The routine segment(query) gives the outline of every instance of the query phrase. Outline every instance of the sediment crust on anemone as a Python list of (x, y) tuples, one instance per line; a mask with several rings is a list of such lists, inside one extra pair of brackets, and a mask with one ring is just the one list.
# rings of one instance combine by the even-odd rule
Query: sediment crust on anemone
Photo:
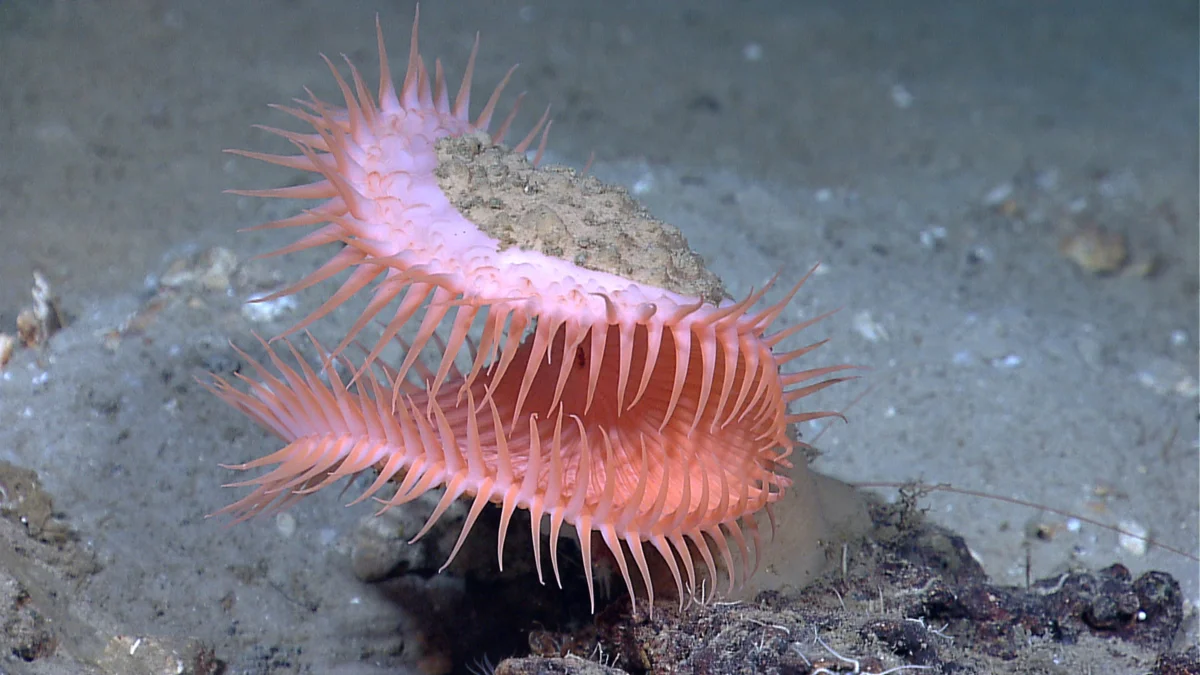
[[(637, 574), (653, 606), (648, 556), (661, 555), (682, 598), (715, 587), (719, 561), (728, 574), (730, 589), (753, 572), (761, 542), (758, 518), (790, 487), (788, 458), (799, 444), (788, 432), (791, 425), (835, 413), (790, 410), (791, 404), (838, 381), (843, 364), (784, 373), (784, 367), (814, 350), (821, 341), (783, 352), (779, 344), (824, 317), (781, 328), (776, 324), (807, 274), (779, 301), (758, 307), (768, 288), (732, 301), (675, 229), (653, 220), (622, 191), (562, 169), (537, 168), (545, 141), (544, 120), (511, 150), (501, 145), (511, 114), (494, 136), (487, 133), (504, 80), (474, 122), (468, 116), (473, 50), (459, 94), (451, 105), (440, 61), (432, 78), (419, 55), (415, 21), (406, 74), (399, 91), (392, 84), (380, 32), (381, 82), (376, 99), (351, 64), (348, 82), (330, 64), (345, 99), (343, 108), (313, 98), (285, 111), (311, 125), (315, 134), (267, 129), (294, 142), (300, 155), (239, 154), (320, 175), (311, 185), (240, 192), (244, 195), (326, 200), (300, 214), (262, 227), (317, 227), (280, 253), (344, 243), (324, 266), (274, 296), (293, 294), (345, 272), (345, 278), (325, 303), (283, 335), (300, 331), (362, 292), (371, 299), (340, 344), (309, 365), (294, 347), (266, 349), (271, 368), (246, 357), (258, 378), (239, 376), (246, 388), (215, 377), (211, 390), (283, 440), (285, 448), (233, 469), (275, 468), (237, 485), (254, 487), (250, 494), (221, 511), (241, 518), (272, 511), (341, 479), (373, 471), (377, 478), (359, 499), (373, 497), (389, 480), (401, 483), (384, 508), (402, 505), (437, 487), (446, 491), (418, 538), (430, 530), (455, 498), (473, 499), (459, 544), (489, 501), (501, 507), (500, 565), (506, 527), (518, 508), (530, 513), (537, 559), (542, 523), (548, 521), (552, 568), (558, 577), (556, 546), (564, 525), (576, 530), (590, 587), (593, 534), (610, 550), (632, 597)], [(374, 320), (384, 324), (381, 336), (360, 360), (348, 359), (346, 350)], [(380, 355), (400, 335), (410, 336), (401, 364), (387, 364)], [(541, 130), (540, 145), (532, 164), (524, 156)], [(428, 351), (437, 352), (430, 368), (421, 359)]]
[(707, 269), (678, 229), (655, 218), (622, 187), (607, 184), (594, 177), (579, 175), (572, 167), (534, 166), (525, 155), (492, 143), (485, 133), (443, 138), (436, 143), (438, 184), (454, 206), (483, 232), (499, 241), (500, 252), (511, 248), (532, 251), (570, 262), (577, 267), (617, 276), (639, 285), (660, 288), (714, 305), (731, 298), (718, 277)]

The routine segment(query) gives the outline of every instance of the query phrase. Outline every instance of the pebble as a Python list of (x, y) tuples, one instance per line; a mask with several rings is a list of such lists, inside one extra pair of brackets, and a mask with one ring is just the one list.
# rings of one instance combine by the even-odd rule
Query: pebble
[(338, 530), (327, 527), (319, 530), (318, 535), (318, 541), (322, 547), (333, 548), (338, 539)]
[(1161, 395), (1173, 394), (1185, 398), (1196, 398), (1200, 393), (1200, 386), (1194, 373), (1184, 365), (1163, 357), (1155, 357), (1148, 364), (1138, 371), (1136, 378), (1141, 385)]
[(262, 296), (252, 296), (242, 308), (242, 314), (248, 319), (255, 322), (268, 322), (294, 310), (297, 306), (297, 300), (292, 296), (286, 296), (270, 300), (259, 300)]
[(206, 291), (219, 292), (226, 291), (230, 288), (232, 275), (236, 272), (239, 262), (237, 256), (231, 250), (221, 247), (213, 247), (192, 258), (180, 259), (174, 262), (159, 280), (162, 286), (170, 288), (178, 288), (186, 286), (198, 286)]
[(638, 196), (644, 195), (655, 189), (655, 179), (652, 174), (646, 173), (634, 182), (630, 191), (633, 195)]
[(919, 239), (920, 243), (923, 248), (932, 250), (940, 247), (943, 241), (947, 236), (947, 232), (946, 227), (938, 226), (924, 229), (920, 232)]
[(856, 314), (853, 318), (852, 323), (854, 330), (860, 334), (866, 340), (873, 343), (888, 340), (889, 336), (885, 328), (874, 319), (869, 311), (864, 310)]
[(295, 517), (289, 513), (284, 512), (276, 515), (275, 522), (277, 529), (284, 538), (290, 538), (296, 533), (297, 525)]
[(1059, 253), (1085, 271), (1095, 274), (1109, 274), (1119, 271), (1127, 263), (1129, 256), (1126, 240), (1123, 234), (1109, 231), (1094, 225), (1085, 225), (1063, 238), (1059, 245)]
[(1148, 532), (1146, 528), (1136, 521), (1128, 520), (1123, 520), (1118, 524), (1118, 528), (1129, 534), (1120, 534), (1118, 539), (1120, 547), (1133, 555), (1137, 556), (1141, 556), (1145, 554), (1147, 549), (1147, 538)]
[(998, 369), (1014, 369), (1020, 367), (1023, 362), (1022, 358), (1016, 354), (1007, 354), (1005, 356), (991, 360), (989, 364)]
[(8, 334), (0, 333), (0, 368), (4, 367), (11, 360), (17, 344), (17, 337)]
[(991, 249), (985, 246), (976, 246), (968, 251), (966, 257), (967, 262), (971, 264), (985, 264), (994, 261), (994, 254)]
[(1006, 182), (993, 187), (984, 197), (983, 204), (988, 207), (994, 207), (998, 206), (1007, 200), (1012, 194), (1014, 190), (1014, 185), (1010, 182)]
[(351, 571), (361, 582), (372, 583), (382, 581), (412, 569), (429, 568), (433, 562), (426, 557), (426, 546), (422, 544), (407, 545), (407, 540), (420, 528), (420, 523), (409, 509), (390, 509), (377, 517), (370, 516), (363, 519), (354, 534), (351, 552)]

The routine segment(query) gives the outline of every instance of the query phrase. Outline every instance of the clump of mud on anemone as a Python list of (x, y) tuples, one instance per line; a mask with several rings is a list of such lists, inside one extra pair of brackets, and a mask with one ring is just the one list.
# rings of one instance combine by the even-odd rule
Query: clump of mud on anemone
[[(309, 185), (242, 192), (253, 197), (320, 199), (322, 204), (261, 228), (317, 227), (277, 254), (343, 243), (324, 266), (271, 297), (290, 295), (347, 272), (341, 284), (317, 310), (279, 337), (297, 333), (361, 293), (368, 302), (343, 339), (331, 352), (316, 344), (313, 365), (289, 342), (264, 344), (269, 368), (243, 353), (258, 378), (237, 375), (244, 388), (214, 376), (210, 389), (285, 442), (278, 452), (230, 468), (272, 470), (236, 484), (253, 490), (220, 512), (241, 519), (278, 510), (332, 483), (373, 472), (375, 479), (355, 501), (376, 498), (385, 510), (444, 488), (440, 501), (414, 541), (428, 533), (457, 498), (472, 502), (448, 565), (489, 502), (501, 507), (497, 555), (503, 568), (505, 535), (518, 508), (529, 513), (535, 566), (542, 579), (542, 527), (548, 523), (550, 565), (561, 587), (557, 546), (566, 524), (575, 531), (590, 592), (593, 561), (606, 548), (632, 598), (642, 594), (653, 604), (655, 585), (669, 580), (680, 599), (714, 593), (725, 576), (731, 593), (762, 565), (764, 514), (776, 532), (775, 509), (789, 492), (802, 500), (781, 531), (809, 542), (798, 551), (786, 548), (789, 564), (767, 568), (795, 582), (798, 556), (820, 565), (826, 512), (818, 479), (790, 461), (798, 442), (792, 426), (837, 413), (791, 410), (799, 400), (837, 382), (845, 364), (793, 369), (821, 340), (783, 352), (782, 343), (824, 316), (781, 327), (778, 320), (808, 274), (774, 303), (761, 303), (771, 285), (733, 301), (676, 229), (655, 220), (623, 190), (563, 168), (538, 168), (546, 137), (545, 119), (510, 150), (502, 145), (512, 114), (494, 135), (487, 133), (505, 78), (474, 122), (468, 116), (473, 51), (459, 93), (451, 105), (440, 61), (432, 78), (418, 54), (415, 22), (406, 74), (400, 89), (393, 87), (380, 31), (381, 84), (375, 97), (351, 64), (349, 82), (330, 64), (345, 100), (341, 107), (313, 98), (285, 111), (313, 127), (310, 134), (267, 128), (301, 150), (295, 157), (236, 151), (244, 156), (319, 174)], [(364, 357), (353, 361), (347, 349), (376, 321), (383, 331)], [(382, 355), (399, 338), (407, 349), (397, 366)], [(542, 132), (533, 162), (524, 155)], [(390, 497), (380, 491), (391, 482), (399, 483)]]
[(655, 218), (622, 187), (609, 185), (592, 176), (581, 176), (569, 166), (534, 166), (524, 154), (493, 143), (486, 134), (476, 133), (460, 137), (448, 137), (437, 142), (438, 167), (435, 171), (439, 186), (458, 210), (484, 232), (500, 241), (501, 251), (511, 247), (538, 252), (572, 262), (576, 266), (622, 277), (638, 284), (662, 288), (715, 305), (731, 297), (718, 277), (706, 268), (700, 255), (691, 250), (680, 230)]

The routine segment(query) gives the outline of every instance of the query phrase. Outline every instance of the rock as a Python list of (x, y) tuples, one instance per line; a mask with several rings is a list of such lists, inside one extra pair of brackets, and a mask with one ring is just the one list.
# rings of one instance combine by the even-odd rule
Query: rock
[(942, 672), (1073, 672), (1114, 673), (1137, 672), (1194, 673), (1195, 654), (1169, 652), (1185, 618), (1180, 585), (1168, 575), (1153, 571), (1135, 579), (1119, 564), (1097, 571), (1082, 570), (1035, 582), (1027, 588), (998, 586), (989, 582), (960, 536), (925, 523), (912, 504), (873, 506), (874, 534), (850, 554), (847, 569), (799, 591), (761, 593), (750, 602), (693, 603), (681, 609), (676, 602), (657, 602), (652, 615), (643, 609), (631, 616), (626, 598), (601, 611), (590, 631), (560, 634), (542, 643), (557, 646), (572, 643), (572, 658), (550, 650), (527, 658), (502, 662), (496, 673), (741, 672), (895, 672), (899, 669), (934, 668)]

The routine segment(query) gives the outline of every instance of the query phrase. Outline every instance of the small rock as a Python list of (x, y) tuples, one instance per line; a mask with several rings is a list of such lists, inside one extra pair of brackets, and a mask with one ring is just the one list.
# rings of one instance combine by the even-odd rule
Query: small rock
[(8, 364), (12, 357), (17, 343), (17, 338), (7, 333), (0, 333), (0, 369)]
[(275, 522), (277, 529), (283, 538), (290, 538), (295, 534), (297, 527), (296, 518), (288, 512), (283, 512), (276, 515)]
[(990, 248), (982, 246), (975, 246), (966, 252), (965, 261), (971, 266), (991, 263), (994, 259), (994, 254)]
[(34, 285), (31, 291), (33, 305), (20, 310), (17, 319), (17, 337), (24, 347), (35, 347), (44, 343), (50, 336), (64, 325), (59, 309), (56, 295), (43, 275), (34, 271)]
[(1121, 548), (1133, 555), (1137, 556), (1141, 556), (1145, 554), (1147, 549), (1147, 539), (1148, 533), (1145, 527), (1135, 521), (1127, 520), (1122, 520), (1118, 525), (1119, 529), (1123, 531), (1118, 537), (1118, 541)]
[(231, 279), (238, 266), (238, 258), (231, 250), (221, 247), (215, 247), (205, 251), (194, 257), (175, 261), (160, 279), (161, 285), (168, 288), (180, 288), (192, 286), (204, 291), (215, 292), (227, 291), (231, 286)]
[(1097, 226), (1089, 225), (1080, 228), (1063, 238), (1059, 245), (1059, 253), (1084, 270), (1093, 274), (1109, 274), (1119, 271), (1129, 259), (1125, 236), (1121, 234), (1109, 232)]
[(260, 299), (266, 296), (253, 296), (242, 306), (242, 314), (248, 319), (255, 322), (263, 323), (272, 321), (279, 317), (292, 311), (296, 308), (298, 303), (294, 297), (289, 295), (269, 300)]
[(1200, 395), (1200, 386), (1194, 373), (1185, 366), (1164, 357), (1156, 357), (1137, 373), (1137, 379), (1140, 384), (1161, 395), (1173, 394), (1185, 398), (1194, 398)]
[(436, 568), (428, 549), (429, 538), (413, 544), (407, 543), (419, 530), (423, 523), (422, 513), (425, 509), (417, 508), (417, 504), (427, 499), (424, 495), (413, 504), (392, 508), (377, 516), (373, 515), (362, 518), (353, 536), (351, 567), (354, 574), (359, 580), (368, 583), (380, 582), (408, 572)]
[(889, 340), (889, 335), (885, 328), (873, 318), (869, 311), (861, 311), (855, 315), (852, 322), (855, 330), (865, 339), (870, 342), (877, 342)]
[(1019, 367), (1023, 362), (1022, 358), (1019, 355), (1010, 353), (1001, 357), (990, 360), (990, 365), (998, 369), (1014, 369)]
[(1014, 190), (1014, 185), (1010, 182), (1005, 182), (994, 187), (983, 197), (983, 205), (992, 208), (997, 207), (1004, 203), (1012, 194)]
[(921, 246), (926, 249), (935, 250), (941, 247), (943, 241), (947, 235), (946, 227), (937, 226), (925, 229), (920, 232), (919, 239)]

